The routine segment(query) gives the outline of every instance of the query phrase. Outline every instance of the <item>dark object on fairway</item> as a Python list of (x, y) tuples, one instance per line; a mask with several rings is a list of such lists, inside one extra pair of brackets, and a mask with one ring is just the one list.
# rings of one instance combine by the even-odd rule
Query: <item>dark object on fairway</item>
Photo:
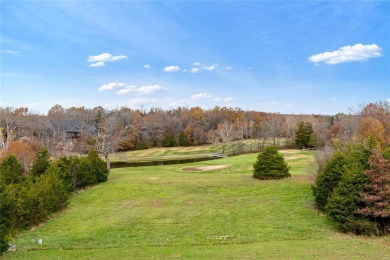
[(292, 176), (289, 173), (290, 166), (289, 168), (282, 155), (278, 153), (277, 147), (268, 146), (257, 156), (257, 160), (254, 166), (253, 177), (259, 179), (280, 179)]

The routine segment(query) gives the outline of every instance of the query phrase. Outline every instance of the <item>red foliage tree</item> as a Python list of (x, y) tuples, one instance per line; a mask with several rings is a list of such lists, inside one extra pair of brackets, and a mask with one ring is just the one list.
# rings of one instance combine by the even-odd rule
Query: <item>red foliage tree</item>
[(390, 233), (390, 160), (386, 160), (381, 154), (378, 150), (374, 150), (372, 155), (369, 161), (371, 168), (363, 173), (367, 176), (368, 180), (365, 186), (365, 190), (361, 195), (361, 199), (364, 204), (364, 206), (356, 212), (361, 215), (372, 219), (383, 228), (383, 233)]

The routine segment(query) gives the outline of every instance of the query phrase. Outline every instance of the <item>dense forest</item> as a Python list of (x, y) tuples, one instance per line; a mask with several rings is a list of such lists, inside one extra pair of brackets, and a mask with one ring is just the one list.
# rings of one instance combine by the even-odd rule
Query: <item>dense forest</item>
[(305, 148), (310, 147), (321, 147), (339, 142), (373, 142), (377, 145), (384, 147), (389, 143), (390, 129), (390, 104), (386, 100), (353, 109), (347, 114), (341, 113), (334, 115), (298, 115), (260, 112), (256, 111), (244, 111), (238, 108), (215, 107), (207, 110), (197, 107), (189, 108), (181, 107), (169, 110), (153, 108), (148, 111), (136, 110), (126, 107), (109, 110), (99, 107), (92, 108), (78, 107), (65, 108), (60, 105), (55, 105), (44, 115), (30, 111), (26, 107), (16, 108), (6, 107), (0, 109), (0, 150), (5, 156), (9, 153), (18, 153), (23, 159), (26, 168), (34, 158), (31, 154), (35, 154), (39, 147), (46, 147), (53, 156), (87, 153), (91, 146), (95, 146), (101, 155), (108, 157), (109, 152), (122, 151), (164, 146), (187, 146), (217, 143), (223, 144), (228, 142), (249, 139), (262, 143), (269, 141), (276, 146), (281, 146)]

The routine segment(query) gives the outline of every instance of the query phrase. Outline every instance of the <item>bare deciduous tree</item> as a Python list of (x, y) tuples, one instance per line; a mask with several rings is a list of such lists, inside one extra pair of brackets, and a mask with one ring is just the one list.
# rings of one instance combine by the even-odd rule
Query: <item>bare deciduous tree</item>
[(221, 144), (222, 148), (222, 153), (223, 155), (225, 151), (229, 142), (233, 141), (234, 139), (238, 138), (239, 135), (237, 129), (235, 125), (227, 121), (224, 121), (217, 126), (217, 129), (209, 131), (208, 136), (209, 143), (210, 142), (218, 144)]

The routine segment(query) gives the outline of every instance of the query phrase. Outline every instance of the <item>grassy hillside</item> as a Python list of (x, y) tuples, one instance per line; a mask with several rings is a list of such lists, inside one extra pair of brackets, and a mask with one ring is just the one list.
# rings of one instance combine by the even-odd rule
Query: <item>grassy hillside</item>
[[(292, 178), (276, 181), (261, 181), (252, 178), (252, 165), (256, 158), (255, 154), (239, 156), (187, 165), (176, 165), (152, 167), (123, 168), (113, 170), (108, 182), (80, 192), (71, 199), (69, 207), (55, 217), (33, 230), (21, 233), (14, 242), (18, 248), (18, 252), (5, 255), (4, 259), (72, 259), (77, 258), (96, 259), (183, 258), (205, 259), (284, 258), (298, 259), (305, 258), (350, 259), (390, 259), (390, 238), (368, 238), (342, 234), (335, 231), (328, 219), (314, 209), (310, 186), (311, 179), (307, 167), (313, 156), (310, 152), (286, 151), (285, 155), (288, 163), (292, 166)], [(207, 166), (218, 165), (226, 165), (223, 169), (200, 172), (184, 172), (182, 168), (197, 165)], [(37, 244), (38, 239), (44, 240), (42, 245)]]

